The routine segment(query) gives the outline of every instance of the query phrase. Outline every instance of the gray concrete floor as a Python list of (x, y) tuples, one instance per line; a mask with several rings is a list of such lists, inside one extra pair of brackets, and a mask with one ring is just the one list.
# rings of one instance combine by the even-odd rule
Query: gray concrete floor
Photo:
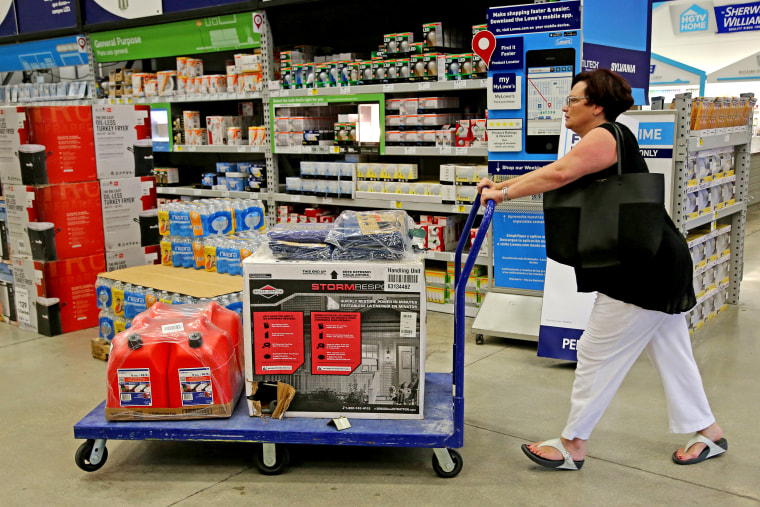
[[(693, 336), (694, 350), (712, 406), (730, 444), (729, 453), (696, 466), (682, 467), (671, 463), (671, 454), (688, 436), (668, 434), (664, 397), (659, 379), (646, 357), (637, 362), (590, 439), (585, 467), (579, 472), (557, 472), (539, 468), (522, 455), (520, 443), (558, 436), (567, 415), (574, 365), (536, 357), (536, 344), (490, 337), (479, 347), (469, 335), (466, 347), (464, 468), (458, 478), (440, 480), (431, 469), (431, 450), (305, 446), (292, 449), (294, 463), (285, 475), (261, 476), (252, 462), (253, 445), (205, 442), (109, 441), (109, 462), (99, 471), (87, 474), (76, 467), (73, 456), (80, 442), (73, 439), (73, 425), (105, 398), (104, 363), (91, 357), (89, 348), (95, 329), (49, 338), (0, 324), (0, 465), (3, 477), (1, 505), (225, 505), (260, 502), (289, 505), (327, 505), (344, 504), (389, 505), (477, 504), (484, 505), (760, 505), (760, 441), (757, 436), (760, 413), (760, 261), (760, 220), (753, 216), (747, 228), (744, 277), (740, 304), (724, 312)], [(431, 312), (428, 325), (427, 371), (451, 371), (452, 317)]]

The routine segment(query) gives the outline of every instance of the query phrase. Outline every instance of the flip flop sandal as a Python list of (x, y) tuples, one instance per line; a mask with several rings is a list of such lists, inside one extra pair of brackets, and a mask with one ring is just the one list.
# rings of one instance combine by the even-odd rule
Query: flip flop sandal
[(706, 446), (699, 455), (695, 458), (687, 460), (679, 460), (676, 455), (677, 451), (673, 453), (672, 458), (674, 462), (680, 465), (690, 465), (700, 463), (706, 460), (717, 456), (726, 452), (728, 448), (727, 440), (722, 438), (714, 442), (707, 438), (701, 434), (697, 434), (694, 438), (689, 441), (684, 448), (684, 452), (687, 452), (690, 447), (697, 443), (704, 443)]
[(521, 448), (526, 455), (534, 462), (546, 468), (568, 470), (580, 470), (586, 460), (579, 460), (575, 461), (564, 447), (560, 438), (544, 441), (539, 447), (546, 446), (556, 448), (563, 456), (565, 460), (550, 460), (537, 455), (528, 448), (527, 444), (523, 444)]

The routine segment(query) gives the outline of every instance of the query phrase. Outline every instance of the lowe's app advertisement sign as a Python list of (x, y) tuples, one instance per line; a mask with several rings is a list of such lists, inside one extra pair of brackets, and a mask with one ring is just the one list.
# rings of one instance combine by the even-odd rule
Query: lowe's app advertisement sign
[(673, 30), (676, 35), (687, 36), (729, 33), (745, 31), (760, 30), (760, 1), (739, 3), (722, 0), (679, 3), (670, 6), (670, 13)]

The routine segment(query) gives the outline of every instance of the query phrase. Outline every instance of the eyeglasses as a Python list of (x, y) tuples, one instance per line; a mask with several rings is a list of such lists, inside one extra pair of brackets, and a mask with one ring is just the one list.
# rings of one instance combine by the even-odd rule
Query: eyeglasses
[(571, 106), (578, 101), (584, 99), (588, 99), (588, 97), (586, 96), (577, 97), (575, 96), (567, 96), (565, 100), (565, 103), (568, 107)]

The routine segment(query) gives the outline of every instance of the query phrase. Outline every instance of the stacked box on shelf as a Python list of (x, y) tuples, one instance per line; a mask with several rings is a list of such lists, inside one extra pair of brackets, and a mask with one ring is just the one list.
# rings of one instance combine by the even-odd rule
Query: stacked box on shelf
[(688, 313), (690, 328), (694, 330), (702, 326), (704, 322), (724, 309), (726, 302), (727, 289), (730, 281), (730, 237), (731, 225), (720, 225), (714, 230), (704, 229), (693, 231), (687, 238), (694, 265), (694, 288), (697, 299), (697, 306)]
[(15, 323), (17, 319), (14, 283), (14, 278), (11, 264), (0, 263), (0, 322), (11, 322)]
[(442, 185), (442, 195), (444, 203), (456, 203), (471, 204), (477, 195), (477, 184), (484, 178), (490, 177), (487, 165), (466, 165), (442, 164), (440, 167), (440, 181)]
[(88, 106), (48, 106), (23, 108), (3, 108), (1, 116), (7, 133), (0, 169), (7, 205), (7, 228), (15, 287), (16, 312), (21, 326), (50, 336), (93, 326), (97, 323), (97, 310), (90, 304), (95, 295), (91, 288), (98, 270), (104, 269), (104, 238), (101, 224), (102, 214), (96, 168), (92, 108)]
[(687, 182), (686, 194), (685, 215), (689, 220), (735, 204), (736, 179), (734, 165), (734, 147), (721, 147), (723, 148), (710, 149), (692, 153), (688, 159), (685, 178)]
[(356, 197), (356, 164), (352, 162), (336, 161), (330, 162), (300, 161), (300, 177), (286, 177), (286, 192), (292, 194), (352, 198)]
[(217, 162), (215, 166), (215, 172), (204, 173), (201, 182), (204, 187), (217, 190), (261, 192), (266, 190), (266, 168), (264, 162)]

